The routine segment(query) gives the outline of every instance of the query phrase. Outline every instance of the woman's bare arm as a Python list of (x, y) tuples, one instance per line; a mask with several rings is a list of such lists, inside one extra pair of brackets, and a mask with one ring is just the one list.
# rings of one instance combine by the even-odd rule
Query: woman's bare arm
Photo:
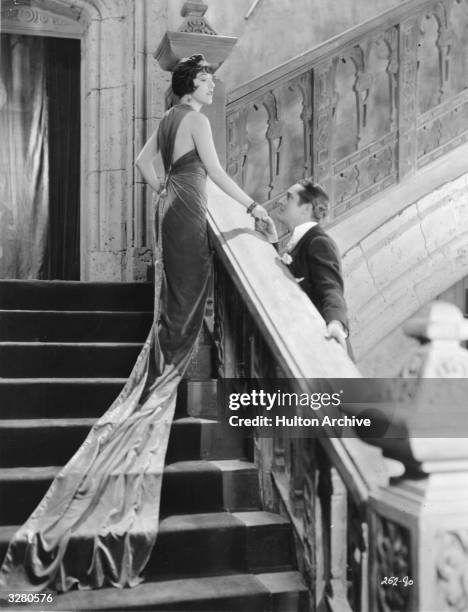
[(136, 159), (136, 165), (143, 177), (146, 183), (148, 183), (156, 192), (159, 190), (160, 182), (158, 179), (154, 165), (154, 161), (157, 154), (157, 132), (156, 130), (148, 140)]
[[(252, 204), (253, 200), (229, 177), (220, 164), (213, 140), (210, 123), (206, 116), (198, 112), (192, 112), (190, 116), (191, 133), (198, 153), (206, 169), (211, 180), (227, 194), (247, 208)], [(268, 216), (265, 210), (262, 206), (258, 205), (254, 211), (255, 216), (259, 218), (263, 218)]]

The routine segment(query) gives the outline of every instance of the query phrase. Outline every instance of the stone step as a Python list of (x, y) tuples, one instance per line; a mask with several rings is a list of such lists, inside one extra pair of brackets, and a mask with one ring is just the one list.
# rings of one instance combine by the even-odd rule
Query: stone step
[[(74, 591), (59, 595), (53, 595), (53, 602), (45, 604), (28, 604), (28, 611), (41, 610), (108, 610), (114, 612), (129, 610), (203, 612), (306, 612), (310, 609), (308, 594), (302, 578), (297, 571), (263, 573), (254, 575), (246, 573), (184, 579), (163, 580), (145, 583), (130, 589), (109, 588), (84, 591)], [(1, 601), (2, 606), (18, 610), (18, 604), (11, 604)]]
[(115, 378), (128, 377), (131, 371), (142, 346), (140, 343), (50, 343), (28, 342), (20, 343), (0, 342), (0, 377), (7, 378), (23, 377), (27, 378), (74, 377), (106, 377)]
[(81, 418), (100, 417), (115, 399), (126, 382), (127, 378), (75, 378), (65, 377), (63, 378), (0, 378), (0, 418), (6, 419)]
[[(292, 540), (291, 523), (278, 515), (260, 511), (253, 512), (192, 514), (188, 515), (174, 515), (161, 520), (157, 541), (144, 573), (146, 580), (189, 577), (226, 573), (294, 570), (294, 555)], [(7, 526), (0, 529), (0, 561), (3, 560), (9, 542), (18, 527)], [(83, 552), (92, 548), (93, 536), (80, 533), (80, 539), (70, 544)]]
[[(67, 462), (83, 442), (90, 429), (95, 422), (95, 418), (57, 418), (55, 419), (0, 419), (0, 467), (61, 465)], [(240, 437), (233, 435), (228, 438), (225, 430), (217, 421), (190, 417), (174, 419), (169, 440), (166, 462), (219, 458), (224, 459), (241, 457), (243, 453), (243, 443)]]
[[(0, 419), (87, 418), (101, 416), (115, 399), (126, 382), (126, 378), (75, 378), (65, 377), (63, 378), (0, 378)], [(217, 408), (217, 381), (213, 379), (206, 380), (182, 380), (179, 386), (176, 413), (181, 416), (185, 415), (203, 418), (216, 418), (218, 413)]]
[(149, 332), (153, 318), (153, 312), (99, 311), (80, 311), (32, 310), (0, 310), (0, 342), (108, 342), (144, 342)]
[[(245, 511), (256, 510), (260, 508), (259, 490), (257, 472), (255, 466), (247, 461), (233, 459), (231, 460), (212, 460), (186, 461), (169, 464), (164, 470), (161, 498), (161, 517), (178, 514), (231, 511)], [(0, 468), (0, 525), (18, 524), (25, 521), (44, 495), (60, 468), (56, 466)]]
[(151, 283), (121, 282), (117, 283), (111, 282), (51, 281), (36, 281), (0, 280), (0, 309), (27, 310), (80, 310), (91, 311), (95, 310), (130, 311), (153, 311), (154, 289)]

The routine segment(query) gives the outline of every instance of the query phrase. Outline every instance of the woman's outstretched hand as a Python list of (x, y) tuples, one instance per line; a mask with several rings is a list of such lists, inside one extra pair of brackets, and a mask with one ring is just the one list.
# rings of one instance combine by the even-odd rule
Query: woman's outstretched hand
[(267, 211), (262, 205), (258, 204), (257, 204), (250, 213), (256, 220), (259, 219), (265, 220), (270, 217), (269, 216)]
[(255, 219), (255, 230), (264, 235), (270, 243), (278, 243), (278, 236), (276, 228), (273, 219), (267, 215), (267, 217), (263, 219)]

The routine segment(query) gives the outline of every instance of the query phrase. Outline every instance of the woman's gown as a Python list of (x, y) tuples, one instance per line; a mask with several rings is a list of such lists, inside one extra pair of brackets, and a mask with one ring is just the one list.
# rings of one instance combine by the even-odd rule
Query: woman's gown
[(166, 188), (160, 195), (156, 212), (155, 311), (153, 326), (124, 388), (113, 404), (94, 426), (83, 444), (55, 479), (41, 502), (11, 541), (0, 575), (0, 590), (16, 591), (51, 589), (64, 592), (72, 588), (96, 588), (108, 585), (119, 587), (133, 586), (139, 583), (157, 536), (161, 485), (167, 444), (174, 412), (178, 384), (188, 363), (202, 324), (209, 285), (211, 262), (206, 219), (206, 171), (196, 151), (190, 151), (171, 164), (176, 133), (182, 119), (191, 108), (187, 105), (177, 105), (168, 111), (160, 124), (158, 140), (166, 172)]

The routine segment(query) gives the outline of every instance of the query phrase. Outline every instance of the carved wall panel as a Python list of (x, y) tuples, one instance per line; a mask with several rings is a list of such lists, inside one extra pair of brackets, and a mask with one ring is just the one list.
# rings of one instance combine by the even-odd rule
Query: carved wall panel
[(277, 135), (277, 139), (281, 138), (281, 143), (273, 140), (273, 158), (272, 162), (273, 178), (273, 184), (272, 197), (287, 190), (290, 185), (305, 176), (305, 170), (308, 166), (309, 161), (305, 147), (304, 122), (302, 116), (304, 105), (304, 91), (297, 80), (277, 88), (274, 93), (278, 106), (278, 116), (281, 123), (281, 136)]
[(338, 216), (353, 206), (366, 199), (395, 182), (397, 173), (396, 134), (394, 133), (386, 136), (379, 141), (361, 150), (334, 166), (333, 191), (334, 206), (333, 215)]
[[(242, 163), (244, 187), (256, 197), (267, 203), (274, 214), (275, 199), (300, 178), (310, 174), (332, 197), (332, 218), (341, 215), (357, 204), (413, 173), (420, 167), (468, 140), (467, 96), (468, 90), (468, 2), (464, 0), (435, 0), (427, 3), (402, 20), (370, 30), (355, 40), (313, 59), (297, 76), (289, 77), (284, 74), (266, 90), (264, 83), (256, 96), (254, 90), (243, 106), (237, 100), (228, 119), (228, 126), (235, 126), (229, 168), (230, 174), (238, 179)], [(248, 121), (243, 120), (243, 111), (248, 112)]]
[(367, 600), (366, 594), (368, 586), (368, 549), (367, 524), (364, 519), (362, 511), (355, 503), (351, 496), (348, 494), (347, 531), (347, 582), (348, 586), (347, 597), (352, 610), (366, 610)]
[(468, 3), (464, 0), (457, 0), (453, 3), (450, 14), (449, 29), (452, 35), (452, 42), (450, 68), (450, 88), (451, 94), (455, 95), (468, 87), (468, 50), (465, 43), (468, 39)]
[[(411, 578), (411, 562), (409, 549), (410, 543), (410, 534), (408, 530), (395, 522), (380, 516), (375, 516), (374, 524), (375, 532), (373, 536), (376, 544), (375, 557), (375, 585), (371, 586), (377, 590), (378, 612), (406, 612), (409, 608), (411, 589), (404, 585), (400, 580), (406, 577)], [(399, 582), (395, 585), (387, 582), (390, 577), (397, 578)]]
[(436, 560), (437, 590), (439, 609), (456, 612), (468, 609), (468, 530), (459, 530), (438, 533), (436, 539), (437, 545)]
[(267, 132), (269, 127), (268, 112), (261, 100), (260, 102), (250, 106), (247, 116), (245, 126), (246, 141), (247, 145), (245, 151), (245, 159), (243, 167), (242, 184), (243, 188), (256, 200), (260, 202), (266, 201), (269, 195), (271, 178), (270, 175), (270, 153), (269, 144), (267, 138)]
[(355, 151), (358, 147), (359, 131), (358, 94), (356, 87), (359, 71), (363, 67), (360, 60), (362, 53), (359, 48), (349, 55), (338, 58), (336, 66), (335, 75), (334, 91), (336, 92), (336, 104), (334, 116), (333, 135), (333, 159), (335, 162), (342, 159)]
[(314, 83), (313, 93), (314, 97), (313, 114), (313, 145), (312, 149), (313, 167), (313, 174), (315, 181), (321, 184), (326, 191), (330, 192), (331, 188), (332, 156), (332, 130), (334, 111), (337, 101), (337, 95), (334, 88), (334, 83), (335, 63), (330, 59), (315, 68), (313, 73)]
[(434, 14), (427, 14), (420, 21), (420, 35), (418, 44), (417, 61), (418, 65), (417, 76), (417, 91), (418, 113), (421, 114), (429, 110), (440, 103), (442, 86), (441, 61), (439, 42), (440, 23)]
[(361, 141), (361, 146), (374, 142), (388, 133), (395, 130), (396, 112), (396, 78), (398, 67), (397, 53), (398, 49), (397, 28), (392, 28), (388, 33), (384, 33), (369, 42), (366, 52), (366, 71), (369, 87), (366, 101), (363, 110), (363, 121)]

